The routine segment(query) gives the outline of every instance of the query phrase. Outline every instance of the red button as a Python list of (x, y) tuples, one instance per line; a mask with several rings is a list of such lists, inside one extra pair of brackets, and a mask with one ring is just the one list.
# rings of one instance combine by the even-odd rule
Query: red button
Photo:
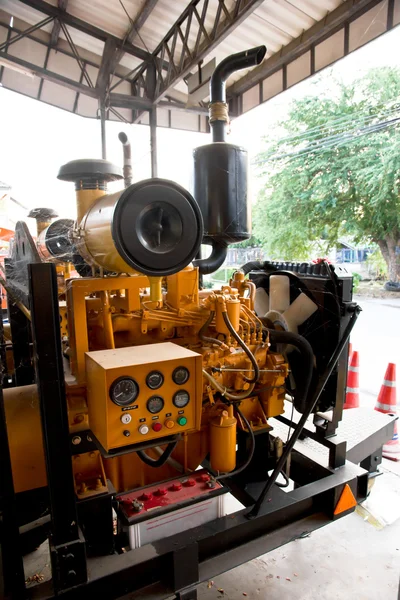
[(159, 488), (155, 491), (155, 495), (160, 496), (165, 496), (167, 493), (167, 489), (165, 488)]
[(152, 494), (150, 493), (143, 493), (138, 499), (141, 501), (147, 501), (151, 499), (152, 498)]
[(194, 479), (187, 479), (187, 480), (183, 482), (186, 487), (192, 487), (196, 485), (196, 483)]
[(157, 422), (152, 425), (152, 429), (156, 432), (159, 432), (162, 428), (162, 424), (158, 422)]
[(183, 488), (182, 487), (181, 483), (177, 482), (177, 483), (172, 484), (170, 488), (168, 488), (172, 491), (179, 491)]
[(204, 474), (199, 477), (198, 481), (201, 482), (208, 483), (206, 482), (210, 481), (210, 476), (208, 474)]

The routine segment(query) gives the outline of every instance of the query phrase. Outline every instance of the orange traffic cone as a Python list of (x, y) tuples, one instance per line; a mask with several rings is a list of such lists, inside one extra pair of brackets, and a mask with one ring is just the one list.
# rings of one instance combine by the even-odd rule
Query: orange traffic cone
[(344, 406), (344, 409), (355, 408), (359, 407), (359, 355), (357, 351), (353, 351), (351, 359), (348, 369), (348, 375), (346, 391), (346, 398)]
[[(396, 414), (396, 367), (394, 363), (389, 363), (386, 371), (384, 380), (376, 403), (375, 410), (384, 413)], [(398, 436), (397, 420), (394, 424), (394, 432), (393, 437), (390, 441), (383, 445), (382, 454), (385, 458), (395, 461), (400, 461), (400, 446)]]
[(394, 363), (389, 363), (386, 371), (384, 380), (376, 402), (375, 409), (376, 410), (383, 413), (396, 413), (396, 367)]
[(348, 348), (348, 360), (349, 364), (350, 364), (353, 352), (352, 348), (352, 344), (350, 341)]

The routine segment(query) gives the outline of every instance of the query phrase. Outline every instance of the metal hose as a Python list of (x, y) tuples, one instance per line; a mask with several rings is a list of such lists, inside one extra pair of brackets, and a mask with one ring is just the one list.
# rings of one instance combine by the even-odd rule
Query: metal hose
[(215, 338), (209, 337), (205, 335), (205, 333), (210, 325), (215, 315), (215, 311), (210, 311), (210, 314), (207, 320), (203, 325), (199, 331), (198, 334), (199, 339), (207, 343), (215, 344), (219, 346), (225, 345), (222, 341)]
[[(299, 351), (303, 359), (303, 369), (302, 369), (304, 376), (301, 380), (296, 382), (298, 393), (294, 400), (294, 405), (297, 411), (303, 414), (307, 408), (307, 395), (312, 381), (314, 366), (314, 356), (312, 347), (306, 339), (301, 335), (286, 331), (280, 331), (264, 327), (263, 330), (268, 333), (270, 342), (273, 343), (280, 343), (289, 344), (296, 347)], [(263, 321), (262, 316), (259, 320)]]
[(254, 374), (253, 378), (249, 379), (245, 378), (249, 383), (255, 383), (258, 381), (260, 373), (258, 364), (256, 358), (242, 339), (235, 330), (232, 325), (229, 319), (228, 315), (225, 310), (222, 314), (225, 324), (233, 338), (234, 338), (244, 351), (248, 357), (252, 365), (254, 370)]
[(243, 392), (239, 394), (233, 393), (226, 388), (219, 384), (215, 378), (205, 370), (203, 368), (203, 375), (216, 390), (221, 393), (222, 396), (232, 401), (241, 401), (249, 397), (253, 391), (255, 385), (253, 382), (248, 389)]

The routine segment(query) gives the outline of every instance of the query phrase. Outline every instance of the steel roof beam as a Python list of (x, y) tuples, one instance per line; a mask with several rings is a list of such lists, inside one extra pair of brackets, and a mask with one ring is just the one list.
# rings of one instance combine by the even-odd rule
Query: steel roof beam
[[(124, 46), (118, 49), (113, 39), (109, 38), (106, 41), (103, 53), (102, 61), (97, 80), (96, 87), (104, 94), (109, 87), (110, 81), (110, 76), (114, 75), (115, 70), (125, 53)], [(135, 20), (136, 21), (131, 21), (131, 25), (124, 37), (124, 42), (132, 43), (138, 34), (139, 30), (146, 20), (155, 6), (158, 0), (146, 0)]]
[(116, 51), (117, 50), (115, 40), (108, 38), (105, 43), (100, 68), (98, 74), (96, 83), (96, 87), (99, 91), (101, 95), (104, 95), (109, 86), (110, 75), (112, 74), (115, 68), (117, 63), (115, 63)]
[(340, 29), (347, 23), (357, 18), (381, 2), (383, 0), (347, 0), (308, 30), (304, 32), (290, 43), (282, 48), (281, 51), (273, 55), (236, 82), (227, 89), (227, 96), (232, 97), (243, 93), (261, 81), (265, 79), (309, 50), (314, 46), (333, 34)]
[[(165, 76), (157, 65), (157, 83), (155, 91), (155, 103), (160, 100), (203, 59), (243, 22), (257, 7), (262, 4), (263, 0), (237, 0), (233, 7), (228, 8), (224, 0), (219, 0), (218, 6), (211, 29), (207, 31), (205, 26), (209, 1), (205, 0), (201, 14), (196, 9), (201, 0), (192, 0), (188, 6), (152, 54), (155, 64), (164, 59), (166, 53), (169, 57), (170, 66)], [(189, 48), (186, 41), (190, 38), (188, 29), (195, 28), (198, 33), (197, 40), (194, 48)], [(182, 42), (182, 52), (184, 56), (174, 57), (176, 42), (178, 34)], [(144, 65), (138, 75), (133, 81), (136, 82), (140, 76), (146, 71), (148, 65)], [(201, 31), (205, 39), (201, 42)]]
[(7, 49), (10, 45), (19, 41), (25, 37), (40, 29), (53, 21), (53, 17), (49, 17), (33, 25), (27, 29), (21, 32), (15, 36), (10, 38), (0, 45), (0, 51), (7, 47)]
[[(57, 45), (61, 28), (61, 24), (59, 20), (60, 19), (55, 19), (55, 20), (51, 34), (50, 45), (51, 47), (55, 47)], [(68, 3), (68, 0), (58, 0), (58, 8), (63, 11), (66, 12), (67, 7)]]
[(157, 108), (161, 108), (163, 109), (177, 111), (192, 114), (190, 113), (208, 116), (209, 112), (207, 108), (200, 106), (186, 106), (186, 104), (167, 101), (162, 101), (157, 104)]
[(64, 23), (90, 36), (105, 42), (109, 38), (114, 39), (118, 48), (123, 47), (124, 52), (146, 61), (152, 59), (152, 55), (148, 52), (128, 42), (124, 43), (124, 41), (95, 26), (88, 23), (56, 7), (51, 5), (43, 0), (18, 0), (21, 2), (40, 12), (58, 19)]
[[(25, 37), (49, 49), (70, 57), (76, 59), (76, 56), (71, 51), (64, 48), (51, 48), (49, 44), (43, 40), (35, 36), (31, 33), (27, 34), (25, 30), (21, 30), (15, 27), (12, 27), (7, 23), (0, 21), (0, 33), (2, 28), (7, 29), (7, 39), (5, 43), (0, 46), (0, 52), (3, 48), (6, 50), (10, 42), (12, 33), (21, 34), (20, 40)], [(121, 79), (121, 81), (130, 81), (132, 75), (140, 66), (124, 75), (119, 72), (114, 72), (115, 76)], [(86, 58), (84, 60), (85, 64), (100, 69), (100, 64)]]
[[(74, 81), (68, 78), (31, 63), (9, 54), (2, 52), (0, 57), (25, 69), (32, 72), (45, 80), (65, 87), (77, 93), (85, 95), (100, 100), (99, 90), (94, 87), (90, 87)], [(125, 108), (133, 108), (143, 110), (149, 110), (152, 105), (151, 101), (141, 97), (132, 96), (120, 94), (109, 94), (109, 102), (110, 106)]]
[(49, 71), (44, 68), (28, 62), (10, 54), (6, 53), (1, 53), (0, 57), (10, 62), (22, 67), (28, 71), (32, 72), (45, 80), (61, 85), (73, 91), (81, 93), (94, 98), (98, 97), (97, 91), (93, 88), (76, 82), (59, 74)]
[(152, 108), (152, 102), (146, 98), (117, 93), (111, 93), (108, 97), (108, 102), (109, 106), (119, 108), (149, 110)]

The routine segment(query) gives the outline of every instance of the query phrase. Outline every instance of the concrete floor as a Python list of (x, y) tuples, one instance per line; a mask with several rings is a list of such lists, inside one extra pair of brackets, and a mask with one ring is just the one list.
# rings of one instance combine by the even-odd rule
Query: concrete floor
[[(199, 600), (214, 599), (238, 600), (244, 597), (263, 600), (357, 600), (397, 600), (400, 566), (400, 474), (385, 469), (389, 461), (385, 461), (384, 474), (377, 478), (369, 499), (373, 513), (382, 513), (378, 519), (355, 513), (314, 532), (307, 538), (299, 539), (228, 572), (199, 587)], [(395, 521), (384, 526), (384, 518)], [(373, 502), (374, 495), (378, 499)]]

